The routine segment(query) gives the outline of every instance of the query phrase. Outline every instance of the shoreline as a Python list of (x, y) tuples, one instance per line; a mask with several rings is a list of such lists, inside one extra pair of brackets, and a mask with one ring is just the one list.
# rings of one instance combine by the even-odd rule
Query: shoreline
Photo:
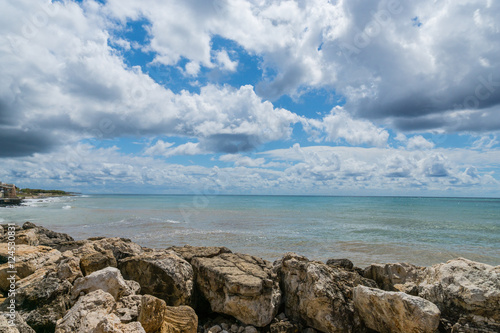
[[(80, 315), (83, 308), (94, 309), (94, 329), (88, 332), (160, 332), (153, 327), (168, 326), (167, 332), (178, 330), (185, 332), (237, 333), (340, 332), (406, 332), (414, 329), (420, 332), (494, 332), (500, 328), (500, 268), (460, 258), (426, 268), (407, 263), (373, 264), (363, 269), (355, 267), (349, 259), (333, 258), (325, 262), (314, 261), (293, 253), (287, 253), (273, 263), (248, 254), (235, 253), (223, 246), (174, 246), (164, 249), (145, 248), (125, 238), (94, 237), (84, 240), (75, 240), (70, 236), (28, 222), (6, 230), (0, 244), (0, 288), (7, 297), (5, 280), (8, 230), (15, 236), (18, 278), (16, 296), (19, 325), (30, 325), (37, 332), (80, 332), (86, 319)], [(9, 298), (0, 305), (1, 311), (8, 311)], [(116, 330), (101, 330), (112, 325)]]

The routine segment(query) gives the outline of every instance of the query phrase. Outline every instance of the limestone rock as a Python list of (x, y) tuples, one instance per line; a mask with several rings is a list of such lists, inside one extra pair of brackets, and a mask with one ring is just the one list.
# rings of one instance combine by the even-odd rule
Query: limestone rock
[(97, 271), (98, 271), (107, 267), (117, 267), (117, 263), (116, 259), (113, 254), (111, 250), (106, 250), (103, 252), (97, 252), (97, 251), (83, 255), (80, 260), (80, 267), (82, 272), (85, 276)]
[(500, 266), (495, 267), (488, 265), (471, 261), (460, 257), (459, 259), (451, 260), (446, 263), (435, 265), (426, 269), (422, 278), (418, 282), (418, 295), (427, 299), (439, 306), (445, 311), (450, 312), (464, 312), (484, 317), (490, 318), (500, 323)]
[(358, 285), (376, 286), (373, 281), (362, 278), (358, 273), (326, 265), (322, 263), (310, 261), (306, 258), (289, 252), (282, 259), (275, 262), (275, 268), (279, 275), (284, 297), (285, 312), (288, 318), (294, 320), (323, 332), (354, 332), (360, 324), (355, 318), (352, 297), (352, 289)]
[(166, 305), (165, 301), (162, 300), (150, 295), (143, 295), (138, 321), (140, 322), (147, 333), (196, 333), (198, 325), (198, 318), (194, 310), (188, 306), (171, 307)]
[(9, 325), (9, 320), (11, 319), (10, 314), (10, 313), (5, 312), (7, 313), (0, 313), (0, 332), (3, 333), (35, 333), (35, 331), (29, 326), (26, 323), (22, 317), (19, 313), (15, 316), (14, 322), (15, 326), (13, 327)]
[(193, 289), (193, 269), (189, 263), (171, 251), (158, 251), (143, 254), (138, 256), (131, 257), (121, 260), (118, 266), (123, 275), (127, 279), (136, 281), (141, 285), (141, 294), (149, 294), (165, 300), (167, 305), (174, 306), (191, 304)]
[(422, 298), (416, 296), (412, 296), (401, 292), (390, 292), (358, 285), (354, 289), (354, 294), (353, 298), (355, 307), (364, 323), (369, 328), (380, 332), (401, 333), (411, 332), (418, 333), (431, 333), (436, 332), (439, 325), (440, 316), (440, 312), (436, 305)]
[(0, 315), (0, 333), (20, 333), (18, 329), (14, 326), (10, 326), (8, 321), (7, 318), (2, 315), (1, 317)]
[[(373, 264), (367, 267), (364, 271), (364, 277), (375, 281), (380, 288), (387, 291), (400, 291), (398, 286), (411, 281), (418, 281), (418, 276), (422, 275), (425, 268), (406, 263), (391, 263), (387, 264)], [(417, 293), (407, 286), (405, 291), (412, 294)]]
[[(39, 269), (44, 268), (55, 267), (55, 263), (61, 258), (61, 253), (57, 250), (44, 246), (17, 245), (15, 259), (16, 259), (15, 266), (18, 278), (22, 279), (32, 274)], [(4, 264), (0, 265), (0, 291), (7, 291), (9, 283), (6, 279), (8, 275), (7, 271), (11, 271), (7, 262), (8, 260), (8, 244), (4, 243), (0, 243), (0, 257), (4, 259)]]
[(472, 329), (491, 331), (500, 330), (500, 266), (495, 267), (488, 265), (471, 261), (463, 258), (457, 258), (442, 264), (438, 264), (431, 267), (419, 267), (407, 264), (375, 265), (370, 266), (365, 273), (371, 274), (375, 279), (387, 289), (398, 290), (427, 299), (438, 306), (445, 321), (449, 322), (451, 327), (456, 324), (463, 327), (462, 322), (466, 322)]
[[(61, 280), (57, 277), (57, 273), (43, 269), (42, 269), (29, 276), (19, 281), (16, 292), (17, 309), (22, 313), (28, 325), (37, 331), (53, 331), (56, 321), (62, 317), (69, 307), (69, 300), (71, 285), (67, 280)], [(0, 307), (5, 312), (7, 303), (5, 301)]]
[(109, 314), (110, 314), (115, 304), (115, 301), (112, 295), (100, 289), (79, 298), (78, 302), (70, 309), (62, 319), (57, 322), (55, 333), (71, 333), (75, 332), (84, 333), (93, 333), (103, 318)]
[(63, 254), (63, 257), (57, 265), (56, 270), (59, 279), (64, 280), (68, 280), (71, 284), (78, 278), (83, 276), (82, 272), (80, 268), (80, 259), (71, 255), (73, 254), (69, 251)]
[(75, 300), (83, 293), (87, 294), (96, 290), (100, 289), (110, 294), (117, 300), (124, 296), (134, 294), (123, 278), (119, 270), (113, 267), (107, 267), (107, 268), (94, 272), (91, 274), (76, 280), (73, 287), (72, 294), (72, 299)]
[(118, 317), (112, 313), (108, 315), (104, 316), (96, 327), (92, 332), (95, 333), (146, 333), (142, 326), (139, 322), (135, 322), (126, 324), (122, 323)]
[(231, 250), (225, 247), (199, 247), (187, 245), (182, 247), (174, 246), (169, 248), (166, 250), (171, 250), (190, 263), (193, 258), (198, 257), (210, 258), (225, 253), (231, 253)]
[(276, 275), (272, 270), (272, 265), (268, 262), (259, 258), (242, 254), (225, 253), (211, 258), (197, 257), (193, 258), (191, 262), (195, 271), (197, 287), (208, 301), (213, 311), (230, 315), (246, 324), (261, 327), (268, 325), (277, 313), (281, 299), (281, 294)]
[(52, 231), (41, 226), (37, 226), (30, 222), (23, 223), (23, 230), (19, 232), (16, 238), (21, 241), (27, 241), (23, 244), (35, 245), (34, 246), (40, 245), (49, 246), (58, 249), (59, 245), (69, 241), (73, 241), (72, 237), (66, 234)]
[(354, 268), (354, 264), (348, 259), (328, 259), (326, 263), (327, 265), (339, 267), (346, 269), (352, 269)]
[(119, 318), (121, 322), (126, 323), (132, 322), (137, 320), (140, 306), (142, 301), (142, 296), (138, 295), (128, 295), (130, 296), (125, 296), (120, 299), (116, 304), (115, 311), (114, 309), (114, 314)]

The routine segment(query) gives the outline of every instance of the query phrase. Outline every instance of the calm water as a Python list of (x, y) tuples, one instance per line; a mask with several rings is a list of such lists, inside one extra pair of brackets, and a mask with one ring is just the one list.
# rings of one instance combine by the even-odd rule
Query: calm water
[(26, 206), (11, 208), (0, 208), (0, 222), (15, 222), (21, 224), (28, 220), (54, 230), (68, 233), (78, 240), (94, 236), (117, 236), (129, 238), (144, 246), (159, 248), (178, 245), (228, 246), (232, 251), (253, 254), (273, 261), (286, 252), (293, 251), (317, 260), (325, 260), (329, 258), (349, 258), (360, 267), (375, 262), (393, 262), (404, 261), (422, 265), (429, 265), (460, 256), (494, 265), (500, 265), (500, 199), (377, 197), (316, 197), (270, 196), (173, 196), (91, 195), (78, 197), (69, 197), (28, 201)]

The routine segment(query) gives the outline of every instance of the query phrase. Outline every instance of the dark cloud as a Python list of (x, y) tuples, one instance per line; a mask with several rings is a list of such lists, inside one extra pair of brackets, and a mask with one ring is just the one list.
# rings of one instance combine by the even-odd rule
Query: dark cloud
[(12, 129), (8, 129), (0, 127), (0, 142), (3, 142), (0, 146), (0, 157), (18, 157), (31, 155), (35, 153), (46, 152), (57, 146), (57, 142), (52, 135), (37, 131), (37, 132)]

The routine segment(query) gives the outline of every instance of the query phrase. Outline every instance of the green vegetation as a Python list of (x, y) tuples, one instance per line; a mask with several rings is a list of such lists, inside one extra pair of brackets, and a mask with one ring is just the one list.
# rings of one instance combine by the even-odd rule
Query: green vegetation
[(50, 190), (36, 189), (24, 188), (26, 189), (21, 189), (17, 194), (22, 196), (25, 195), (34, 196), (43, 194), (59, 196), (73, 195), (71, 194), (73, 193), (60, 190)]

